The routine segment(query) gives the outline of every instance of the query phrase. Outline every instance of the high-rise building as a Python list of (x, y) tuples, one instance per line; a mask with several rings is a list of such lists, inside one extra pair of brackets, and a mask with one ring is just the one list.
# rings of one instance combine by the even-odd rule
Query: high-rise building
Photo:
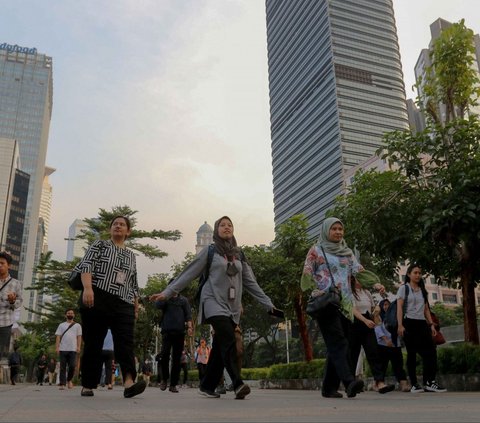
[(295, 214), (304, 213), (309, 221), (309, 236), (317, 236), (326, 211), (332, 207), (335, 197), (343, 192), (346, 172), (352, 167), (370, 158), (383, 143), (383, 136), (387, 132), (409, 128), (405, 99), (405, 92), (392, 0), (298, 0), (294, 1), (266, 0), (266, 8), (274, 201), (275, 226), (279, 225)]
[(44, 237), (44, 242), (42, 248), (42, 253), (48, 252), (48, 233), (51, 213), (52, 199), (52, 186), (50, 183), (49, 176), (57, 170), (46, 165), (43, 181), (42, 187), (42, 191), (39, 216), (43, 219), (45, 232)]
[[(4, 42), (0, 46), (0, 137), (15, 139), (19, 145), (21, 170), (30, 175), (30, 180), (20, 263), (18, 276), (26, 289), (33, 284), (33, 272), (35, 265), (35, 250), (39, 225), (39, 219), (40, 201), (44, 176), (49, 129), (52, 110), (53, 83), (52, 76), (52, 59), (44, 54), (38, 53), (37, 49), (8, 44)], [(35, 291), (25, 291), (25, 296), (35, 297)], [(28, 319), (24, 308), (22, 314), (22, 321)], [(24, 298), (25, 304), (30, 304), (29, 298)]]
[(11, 254), (12, 258), (12, 263), (9, 270), (12, 277), (18, 279), (18, 275), (23, 235), (25, 224), (25, 218), (28, 195), (29, 181), (30, 178), (28, 174), (16, 168), (15, 174), (15, 178), (9, 218), (6, 246), (5, 250)]
[(67, 242), (67, 261), (72, 261), (75, 257), (80, 258), (84, 256), (86, 249), (87, 245), (87, 241), (83, 239), (78, 239), (78, 236), (81, 235), (83, 230), (87, 230), (88, 226), (84, 220), (79, 219), (75, 219), (73, 223), (70, 225), (68, 235)]
[(19, 154), (18, 151), (18, 144), (14, 139), (0, 138), (0, 251), (5, 250), (8, 228), (8, 224), (12, 198), (15, 176), (15, 171), (18, 167)]

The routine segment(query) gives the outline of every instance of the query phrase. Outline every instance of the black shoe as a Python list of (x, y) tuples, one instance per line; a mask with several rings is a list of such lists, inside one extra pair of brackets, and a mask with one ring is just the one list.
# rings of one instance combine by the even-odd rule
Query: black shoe
[(378, 391), (380, 394), (384, 394), (395, 390), (395, 385), (391, 384), (390, 385), (386, 385), (381, 388), (378, 389)]
[(222, 395), (227, 393), (225, 392), (227, 392), (225, 387), (223, 386), (218, 386), (215, 391), (217, 393)]
[(179, 392), (177, 388), (175, 387), (177, 386), (170, 386), (169, 389), (170, 392), (177, 393)]
[(204, 396), (208, 398), (220, 398), (220, 394), (217, 394), (216, 392), (204, 389), (200, 387), (198, 391), (199, 395)]
[(343, 398), (343, 394), (337, 391), (332, 391), (334, 392), (322, 392), (322, 396), (326, 398)]
[(354, 397), (363, 390), (364, 384), (363, 380), (353, 380), (348, 386), (346, 390), (347, 396), (348, 398), (352, 398)]
[(84, 397), (93, 397), (94, 395), (94, 394), (93, 390), (86, 388), (82, 388), (81, 392), (81, 396)]
[(244, 399), (251, 391), (250, 387), (246, 384), (241, 384), (235, 391), (235, 399)]
[(162, 391), (165, 391), (167, 388), (167, 382), (165, 381), (161, 381), (160, 385), (159, 386)]
[(146, 382), (143, 380), (141, 380), (129, 387), (124, 389), (124, 397), (126, 398), (130, 398), (140, 394), (143, 393), (146, 388)]

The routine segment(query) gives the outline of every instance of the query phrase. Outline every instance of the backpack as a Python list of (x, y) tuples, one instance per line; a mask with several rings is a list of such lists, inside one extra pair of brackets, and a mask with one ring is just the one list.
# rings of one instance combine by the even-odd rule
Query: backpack
[[(209, 272), (211, 264), (212, 264), (213, 258), (215, 251), (215, 245), (211, 243), (208, 247), (207, 264), (206, 268), (202, 274), (199, 279), (197, 291), (194, 298), (194, 302), (198, 308), (200, 302), (201, 292), (209, 276)], [(245, 255), (241, 249), (240, 251), (240, 255), (242, 263), (246, 261)]]
[(199, 279), (197, 291), (194, 298), (194, 301), (198, 309), (199, 301), (200, 303), (201, 292), (209, 276), (209, 270), (212, 263), (214, 254), (215, 252), (215, 247), (213, 243), (208, 246), (207, 265), (206, 267)]
[[(398, 329), (397, 312), (397, 299), (395, 299), (390, 305), (387, 310), (385, 314), (384, 321), (385, 328), (392, 334), (396, 334)], [(403, 307), (403, 313), (405, 316), (408, 300), (409, 292), (410, 288), (406, 283), (405, 286), (405, 297)]]

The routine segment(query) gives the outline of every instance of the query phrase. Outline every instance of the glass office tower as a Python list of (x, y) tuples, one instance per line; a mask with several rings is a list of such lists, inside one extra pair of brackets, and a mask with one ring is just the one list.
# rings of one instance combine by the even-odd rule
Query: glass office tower
[[(0, 137), (15, 139), (19, 145), (21, 170), (30, 175), (30, 179), (24, 229), (18, 278), (23, 281), (24, 288), (31, 286), (33, 282), (33, 271), (35, 264), (35, 252), (39, 222), (40, 201), (45, 168), (45, 164), (52, 107), (52, 59), (44, 54), (38, 53), (36, 48), (31, 48), (8, 44), (4, 41), (0, 46)], [(25, 291), (24, 306), (34, 307), (34, 291)], [(28, 320), (23, 310), (21, 321)]]
[(303, 213), (309, 218), (309, 236), (317, 236), (326, 211), (332, 207), (335, 197), (343, 192), (345, 171), (371, 157), (382, 143), (383, 133), (408, 128), (408, 119), (402, 70), (392, 0), (266, 0), (266, 9), (273, 176), (275, 226), (279, 225), (295, 214)]

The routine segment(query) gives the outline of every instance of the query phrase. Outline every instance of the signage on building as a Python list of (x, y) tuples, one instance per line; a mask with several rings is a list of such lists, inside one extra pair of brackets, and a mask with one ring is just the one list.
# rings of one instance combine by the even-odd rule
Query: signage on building
[(0, 45), (0, 50), (6, 50), (9, 52), (17, 52), (29, 54), (36, 54), (38, 49), (34, 48), (23, 47), (16, 45), (12, 45), (5, 43), (1, 44)]

